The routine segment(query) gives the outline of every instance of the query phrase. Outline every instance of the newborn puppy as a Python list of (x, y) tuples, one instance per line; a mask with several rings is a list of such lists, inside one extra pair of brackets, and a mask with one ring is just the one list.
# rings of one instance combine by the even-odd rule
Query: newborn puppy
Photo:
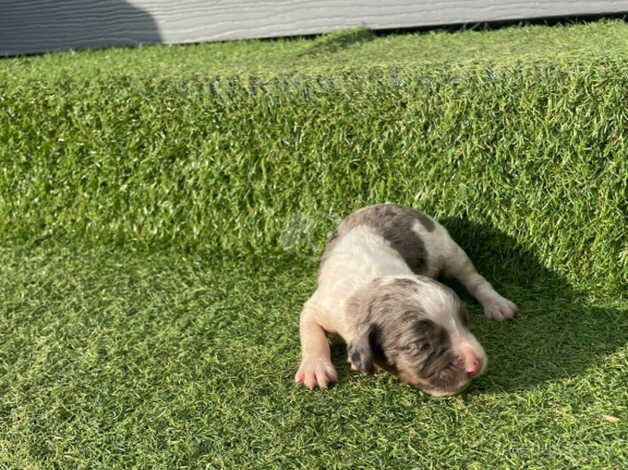
[(436, 396), (452, 395), (460, 391), (485, 370), (488, 361), (483, 348), (468, 329), (468, 317), (464, 306), (454, 291), (433, 279), (441, 273), (456, 277), (481, 304), (488, 318), (499, 320), (511, 318), (517, 309), (516, 305), (496, 292), (488, 281), (477, 272), (467, 255), (452, 239), (445, 228), (429, 217), (413, 209), (391, 204), (382, 204), (364, 208), (355, 212), (342, 221), (324, 251), (320, 265), (317, 290), (305, 304), (300, 320), (300, 335), (302, 350), (302, 361), (294, 380), (312, 389), (316, 387), (325, 388), (338, 377), (331, 361), (327, 334), (340, 335), (347, 344), (348, 358), (353, 370), (368, 372), (381, 367), (395, 374), (403, 381)]

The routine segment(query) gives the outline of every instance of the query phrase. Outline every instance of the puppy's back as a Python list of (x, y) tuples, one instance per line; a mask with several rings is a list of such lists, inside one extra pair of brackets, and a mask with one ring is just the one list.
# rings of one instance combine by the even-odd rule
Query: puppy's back
[(433, 275), (438, 271), (440, 263), (439, 253), (433, 251), (429, 245), (433, 245), (432, 240), (440, 238), (444, 235), (448, 238), (446, 230), (436, 222), (424, 214), (414, 209), (389, 203), (369, 206), (355, 212), (346, 217), (339, 225), (336, 232), (328, 242), (321, 260), (321, 268), (342, 238), (355, 228), (362, 225), (367, 225), (390, 244), (390, 247), (397, 251), (412, 271), (417, 274)]

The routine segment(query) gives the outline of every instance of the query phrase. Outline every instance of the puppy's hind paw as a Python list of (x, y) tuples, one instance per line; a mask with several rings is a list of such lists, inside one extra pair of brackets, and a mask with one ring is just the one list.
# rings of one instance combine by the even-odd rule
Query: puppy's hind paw
[(332, 363), (327, 358), (311, 358), (307, 359), (303, 359), (299, 368), (295, 376), (295, 382), (298, 384), (302, 384), (310, 389), (319, 388), (326, 389), (333, 383), (337, 381), (337, 376), (336, 371)]
[(500, 296), (484, 304), (484, 309), (485, 315), (488, 319), (497, 320), (499, 321), (509, 319), (513, 317), (518, 308), (512, 301)]

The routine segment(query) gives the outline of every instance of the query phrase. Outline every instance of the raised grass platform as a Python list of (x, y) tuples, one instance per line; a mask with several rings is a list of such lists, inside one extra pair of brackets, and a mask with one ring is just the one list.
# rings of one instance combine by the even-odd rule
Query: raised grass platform
[[(623, 22), (603, 22), (561, 27), (525, 27), (476, 32), (376, 36), (362, 29), (309, 40), (259, 41), (178, 47), (156, 47), (57, 54), (0, 61), (0, 306), (0, 462), (10, 465), (212, 465), (403, 466), (473, 465), (583, 465), (611, 467), (626, 459), (622, 436), (627, 316), (625, 297), (627, 267), (625, 232), (628, 161), (628, 28)], [(383, 201), (406, 203), (439, 217), (471, 255), (482, 272), (522, 308), (517, 320), (504, 324), (488, 323), (476, 315), (472, 325), (489, 355), (489, 372), (461, 396), (436, 401), (399, 384), (392, 376), (352, 376), (344, 365), (342, 345), (334, 348), (341, 384), (325, 394), (298, 390), (291, 382), (298, 360), (297, 312), (315, 284), (316, 258), (335, 222), (356, 207)]]

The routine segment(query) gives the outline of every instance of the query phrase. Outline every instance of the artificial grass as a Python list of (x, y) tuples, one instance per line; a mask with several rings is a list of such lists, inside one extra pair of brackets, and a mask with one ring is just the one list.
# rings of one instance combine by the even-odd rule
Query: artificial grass
[(426, 468), (551, 467), (622, 468), (626, 462), (625, 358), (626, 305), (614, 302), (588, 304), (577, 298), (565, 284), (548, 272), (533, 283), (520, 272), (528, 287), (523, 289), (507, 268), (495, 270), (510, 282), (496, 282), (501, 291), (518, 302), (522, 313), (510, 323), (484, 321), (479, 306), (470, 302), (473, 329), (489, 354), (489, 371), (460, 396), (437, 400), (399, 383), (389, 374), (363, 376), (349, 372), (343, 345), (334, 344), (334, 361), (339, 369), (339, 385), (322, 393), (295, 387), (293, 378), (299, 358), (297, 319), (301, 304), (315, 286), (313, 262), (296, 263), (289, 257), (215, 262), (203, 256), (175, 253), (138, 254), (118, 249), (36, 249), (31, 251), (1, 250), (0, 255), (0, 412), (0, 464), (15, 467), (171, 468), (175, 466), (347, 468), (364, 467)]
[[(508, 28), (494, 31), (377, 36), (365, 31), (350, 31), (310, 40), (253, 41), (207, 45), (90, 51), (0, 61), (0, 390), (0, 462), (6, 466), (149, 467), (196, 466), (421, 467), (552, 466), (625, 467), (626, 301), (628, 271), (625, 242), (627, 168), (628, 26), (618, 21), (569, 26)], [(342, 345), (333, 346), (341, 384), (326, 393), (297, 389), (291, 381), (299, 359), (297, 316), (315, 284), (316, 259), (333, 224), (356, 207), (387, 200), (412, 205), (440, 218), (486, 276), (522, 309), (516, 320), (505, 324), (483, 321), (476, 305), (472, 328), (489, 353), (489, 371), (460, 396), (437, 401), (402, 385), (389, 375), (365, 377), (348, 373)]]
[(217, 77), (255, 77), (270, 78), (335, 76), (344, 72), (363, 73), (365, 69), (382, 68), (400, 68), (424, 71), (436, 68), (449, 70), (461, 67), (492, 67), (499, 64), (587, 62), (593, 59), (611, 56), (622, 59), (628, 46), (628, 37), (625, 23), (618, 20), (548, 27), (530, 25), (486, 31), (466, 31), (453, 34), (441, 31), (404, 34), (379, 35), (365, 29), (343, 30), (316, 38), (305, 38), (253, 41), (240, 41), (180, 46), (146, 46), (48, 54), (0, 61), (0, 76), (4, 82), (36, 80), (52, 83), (70, 78), (86, 81), (109, 79), (113, 77), (129, 77), (144, 80), (156, 77), (171, 79), (213, 79)]
[[(315, 79), (213, 78), (142, 75), (142, 50), (136, 50), (138, 65), (126, 74), (99, 75), (87, 81), (81, 73), (53, 79), (13, 76), (1, 85), (2, 113), (0, 117), (0, 199), (0, 242), (46, 241), (131, 244), (149, 249), (167, 247), (228, 253), (281, 251), (281, 236), (296, 217), (321, 218), (320, 213), (342, 215), (366, 204), (389, 200), (419, 207), (436, 216), (461, 216), (473, 221), (485, 221), (517, 238), (520, 244), (539, 253), (544, 266), (561, 273), (584, 290), (619, 294), (628, 270), (622, 250), (626, 186), (628, 62), (619, 54), (620, 42), (607, 52), (557, 58), (548, 51), (530, 61), (503, 58), (490, 65), (393, 67), (344, 72)], [(600, 23), (597, 30), (620, 37), (628, 36), (626, 25)], [(448, 42), (450, 35), (410, 36), (399, 42)], [(333, 224), (328, 223), (310, 237), (320, 249)], [(57, 65), (83, 63), (82, 56), (60, 55)], [(568, 34), (589, 35), (594, 26), (588, 26), (561, 29)], [(526, 38), (531, 31), (512, 29), (504, 37)], [(10, 60), (3, 68), (7, 77), (16, 63)], [(85, 63), (90, 64), (95, 53), (86, 53)], [(280, 51), (290, 46), (277, 42)], [(358, 45), (351, 51), (361, 57)], [(40, 58), (48, 64), (54, 57)]]

